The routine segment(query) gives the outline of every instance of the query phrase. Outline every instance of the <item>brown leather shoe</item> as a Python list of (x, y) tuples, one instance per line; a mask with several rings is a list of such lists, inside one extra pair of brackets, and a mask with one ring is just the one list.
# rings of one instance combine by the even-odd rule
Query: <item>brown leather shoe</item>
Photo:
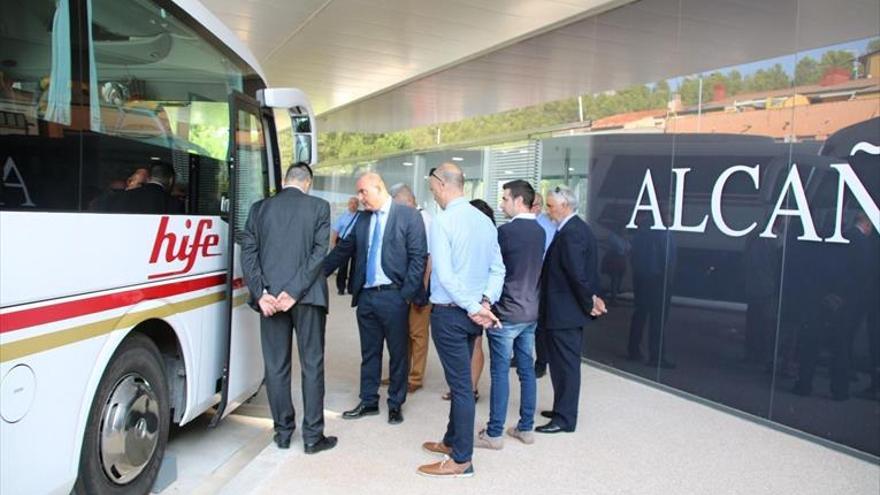
[(451, 455), (452, 451), (451, 447), (447, 446), (442, 442), (424, 442), (422, 445), (422, 449), (430, 453), (445, 455)]
[(414, 384), (409, 384), (408, 387), (408, 393), (413, 393), (422, 388), (422, 385)]
[(466, 462), (460, 464), (451, 459), (447, 458), (439, 462), (420, 466), (417, 471), (420, 475), (431, 477), (455, 478), (464, 477), (471, 477), (474, 473), (473, 467), (471, 462)]

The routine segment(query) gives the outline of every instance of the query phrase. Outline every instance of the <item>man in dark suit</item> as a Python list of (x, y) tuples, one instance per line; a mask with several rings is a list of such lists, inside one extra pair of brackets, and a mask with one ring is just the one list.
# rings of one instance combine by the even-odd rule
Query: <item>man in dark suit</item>
[(152, 164), (149, 179), (142, 185), (129, 188), (114, 198), (111, 209), (116, 212), (152, 214), (175, 214), (184, 213), (184, 206), (182, 202), (170, 195), (175, 182), (175, 172), (173, 166), (166, 162), (159, 161)]
[(250, 294), (249, 305), (261, 313), (261, 338), (265, 369), (266, 388), (275, 427), (275, 441), (279, 448), (288, 449), (295, 426), (295, 413), (291, 400), (291, 376), (292, 326), (295, 330), (302, 373), (304, 451), (310, 454), (333, 448), (338, 439), (323, 436), (324, 363), (325, 329), (328, 295), (326, 279), (321, 276), (322, 261), (328, 250), (330, 223), (330, 210), (327, 201), (307, 195), (312, 182), (312, 172), (306, 163), (296, 163), (287, 170), (283, 189), (273, 197), (257, 202), (252, 206), (241, 239), (241, 259), (243, 272)]
[(357, 196), (367, 211), (357, 220), (349, 235), (340, 241), (324, 261), (324, 274), (329, 275), (352, 258), (354, 263), (351, 276), (352, 306), (357, 307), (362, 359), (360, 375), (360, 403), (353, 409), (343, 413), (343, 418), (352, 419), (378, 414), (378, 392), (381, 376), (383, 341), (387, 341), (390, 357), (390, 383), (388, 393), (388, 423), (399, 424), (403, 419), (401, 408), (406, 399), (409, 362), (408, 357), (408, 318), (409, 306), (423, 284), (427, 246), (424, 225), (420, 214), (413, 208), (393, 202), (380, 175), (369, 172), (360, 177), (356, 184)]
[(572, 432), (576, 429), (581, 376), (581, 353), (583, 341), (583, 327), (591, 318), (607, 313), (604, 301), (598, 297), (598, 276), (596, 240), (590, 228), (575, 212), (577, 200), (573, 192), (566, 187), (557, 187), (547, 195), (548, 214), (559, 227), (545, 256), (541, 277), (541, 299), (539, 317), (547, 334), (549, 369), (554, 392), (553, 411), (541, 413), (552, 418), (550, 422), (537, 428), (535, 432), (546, 433)]

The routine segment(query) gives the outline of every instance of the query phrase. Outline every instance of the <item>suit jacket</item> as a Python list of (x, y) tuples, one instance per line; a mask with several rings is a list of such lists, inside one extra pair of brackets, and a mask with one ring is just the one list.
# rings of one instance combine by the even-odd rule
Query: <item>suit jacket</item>
[(597, 242), (589, 226), (579, 216), (574, 216), (556, 233), (544, 259), (541, 277), (541, 291), (540, 320), (546, 329), (582, 327), (590, 320), (589, 314), (592, 308), (592, 296), (598, 292)]
[(170, 195), (161, 185), (153, 183), (146, 183), (140, 187), (133, 189), (124, 191), (120, 193), (112, 199), (112, 205), (111, 209), (116, 212), (154, 214), (171, 214), (184, 213), (183, 203)]
[(330, 208), (328, 202), (291, 187), (283, 189), (274, 196), (257, 202), (251, 208), (244, 230), (241, 234), (241, 260), (244, 277), (250, 293), (249, 305), (259, 311), (257, 303), (264, 289), (275, 296), (285, 291), (299, 303), (328, 308), (328, 292), (326, 278), (322, 276), (321, 267), (329, 246), (330, 228)]
[[(400, 294), (408, 302), (412, 301), (422, 287), (427, 253), (426, 235), (423, 221), (420, 214), (416, 209), (403, 205), (392, 203), (383, 235), (381, 265), (385, 274), (392, 282), (400, 287)], [(349, 288), (352, 293), (352, 306), (357, 306), (360, 293), (366, 281), (366, 266), (370, 234), (370, 221), (374, 212), (364, 211), (359, 217), (348, 236), (344, 239), (340, 240), (324, 261), (324, 273), (328, 276), (350, 258), (354, 260)]]

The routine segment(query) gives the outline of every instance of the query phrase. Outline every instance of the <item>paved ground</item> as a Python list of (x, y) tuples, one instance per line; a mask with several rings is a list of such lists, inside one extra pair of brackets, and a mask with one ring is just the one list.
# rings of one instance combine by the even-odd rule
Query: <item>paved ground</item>
[[(584, 365), (579, 430), (572, 434), (541, 436), (529, 447), (510, 440), (500, 452), (476, 450), (474, 458), (475, 476), (469, 479), (437, 480), (416, 476), (416, 466), (435, 459), (419, 449), (422, 441), (440, 439), (446, 423), (449, 403), (439, 399), (445, 387), (436, 353), (430, 350), (426, 387), (410, 396), (404, 407), (405, 422), (397, 427), (386, 424), (383, 389), (382, 415), (354, 421), (341, 420), (341, 412), (357, 404), (359, 349), (354, 314), (348, 307), (348, 298), (334, 297), (327, 329), (326, 384), (326, 434), (339, 436), (338, 448), (312, 457), (302, 454), (302, 438), (297, 434), (290, 450), (280, 451), (271, 442), (271, 421), (266, 416), (265, 396), (259, 396), (210, 432), (205, 417), (175, 432), (168, 452), (177, 459), (178, 480), (161, 493), (166, 494), (273, 494), (277, 493), (364, 494), (418, 494), (449, 490), (461, 493), (537, 494), (545, 493), (654, 494), (728, 493), (733, 494), (880, 494), (880, 467), (592, 367)], [(477, 424), (481, 428), (488, 417), (488, 365), (479, 384), (484, 397), (477, 403)], [(547, 378), (539, 381), (539, 410), (549, 407), (553, 393)], [(514, 417), (518, 403), (518, 391), (512, 391), (508, 421)], [(296, 410), (301, 410), (297, 370), (293, 387)]]

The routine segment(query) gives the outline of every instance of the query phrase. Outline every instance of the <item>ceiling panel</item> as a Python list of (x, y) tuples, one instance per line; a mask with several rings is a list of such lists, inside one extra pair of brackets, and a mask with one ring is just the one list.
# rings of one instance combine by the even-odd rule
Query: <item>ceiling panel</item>
[(584, 94), (620, 88), (780, 56), (794, 56), (794, 52), (879, 34), (880, 3), (875, 0), (771, 0), (486, 0), (202, 0), (247, 43), (263, 66), (271, 86), (296, 86), (307, 93), (320, 117), (320, 129), (379, 132), (459, 120)]
[(203, 0), (204, 4), (234, 31), (251, 49), (262, 65), (272, 86), (291, 86), (300, 88), (308, 94), (316, 111), (325, 112), (379, 92), (502, 45), (605, 4), (618, 3), (622, 0), (298, 0)]

